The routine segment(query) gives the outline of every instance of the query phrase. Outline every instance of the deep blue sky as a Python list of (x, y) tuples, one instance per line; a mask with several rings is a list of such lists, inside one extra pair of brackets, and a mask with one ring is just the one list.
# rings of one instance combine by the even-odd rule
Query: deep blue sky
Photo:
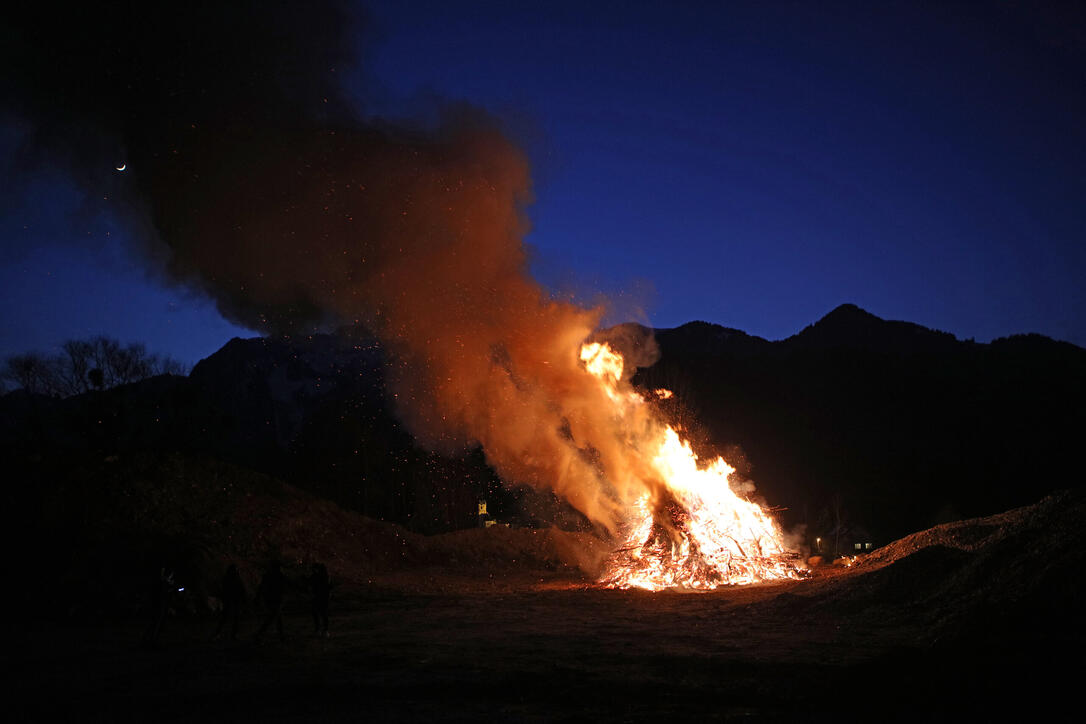
[[(531, 210), (535, 276), (554, 289), (572, 289), (588, 301), (600, 290), (617, 298), (615, 320), (628, 315), (662, 328), (701, 318), (775, 340), (795, 333), (842, 302), (853, 302), (882, 317), (912, 321), (980, 341), (1015, 333), (1037, 332), (1086, 346), (1086, 125), (1086, 56), (1081, 12), (1054, 7), (1028, 12), (1008, 4), (892, 3), (705, 3), (710, 6), (632, 3), (381, 2), (367, 3), (379, 37), (352, 83), (367, 112), (395, 114), (435, 96), (471, 101), (499, 115), (534, 160), (537, 200)], [(224, 322), (206, 301), (148, 279), (126, 252), (123, 234), (107, 218), (73, 218), (80, 194), (61, 176), (18, 179), (33, 190), (0, 224), (0, 356), (32, 348), (46, 350), (66, 338), (98, 333), (147, 342), (150, 348), (191, 363), (219, 348), (230, 336), (251, 334)], [(20, 133), (8, 124), (0, 148), (9, 157)]]

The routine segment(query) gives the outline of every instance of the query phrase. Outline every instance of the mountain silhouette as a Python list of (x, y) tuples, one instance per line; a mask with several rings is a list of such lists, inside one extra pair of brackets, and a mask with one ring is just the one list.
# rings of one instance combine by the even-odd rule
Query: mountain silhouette
[(1081, 476), (1072, 473), (1081, 434), (1086, 426), (1086, 350), (1038, 335), (1021, 335), (981, 344), (910, 323), (885, 320), (847, 303), (788, 339), (772, 342), (701, 322), (655, 331), (661, 359), (635, 376), (635, 382), (649, 388), (674, 386), (675, 398), (660, 403), (669, 416), (686, 424), (703, 453), (730, 452), (769, 503), (789, 508), (781, 514), (787, 522), (825, 528), (826, 511), (835, 495), (844, 504), (855, 531), (884, 541), (943, 520), (991, 513), (1031, 502), (1055, 488), (1078, 486)]
[[(644, 389), (671, 388), (674, 397), (652, 402), (690, 437), (701, 457), (723, 454), (790, 526), (805, 523), (810, 537), (832, 530), (877, 544), (945, 520), (993, 513), (1034, 501), (1054, 489), (1079, 486), (1081, 476), (1073, 473), (1086, 417), (1086, 350), (1037, 335), (1021, 335), (982, 344), (906, 322), (887, 321), (847, 303), (788, 339), (774, 342), (704, 321), (658, 331), (628, 324), (599, 334), (627, 340), (655, 336), (657, 361), (637, 372), (632, 381)], [(365, 515), (399, 523), (419, 532), (438, 532), (477, 524), (476, 502), (487, 499), (490, 512), (527, 526), (558, 521), (571, 528), (586, 522), (554, 496), (503, 487), (478, 448), (444, 456), (421, 449), (396, 419), (385, 397), (383, 352), (373, 340), (349, 328), (337, 333), (293, 338), (233, 340), (194, 367), (189, 377), (164, 376), (113, 389), (64, 399), (39, 398), (17, 391), (0, 398), (0, 449), (10, 469), (31, 480), (36, 460), (96, 459), (118, 454), (155, 452), (209, 457), (278, 478)]]

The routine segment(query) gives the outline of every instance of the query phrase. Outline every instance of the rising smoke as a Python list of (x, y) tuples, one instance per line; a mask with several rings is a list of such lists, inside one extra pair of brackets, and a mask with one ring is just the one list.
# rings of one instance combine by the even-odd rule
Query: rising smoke
[(60, 165), (96, 200), (108, 195), (108, 211), (126, 219), (143, 245), (139, 252), (169, 281), (205, 291), (226, 318), (265, 333), (289, 333), (323, 324), (358, 323), (378, 337), (390, 353), (390, 387), (399, 412), (422, 443), (445, 450), (480, 443), (503, 479), (555, 490), (596, 522), (613, 529), (621, 501), (651, 476), (627, 450), (629, 430), (617, 429), (598, 385), (584, 374), (578, 347), (597, 327), (600, 312), (553, 300), (526, 272), (524, 207), (531, 194), (528, 162), (487, 114), (463, 105), (444, 108), (437, 128), (369, 120), (347, 99), (341, 81), (354, 67), (366, 22), (337, 3), (326, 1), (293, 4), (194, 2), (150, 8), (151, 3), (85, 5), (78, 16), (53, 16), (40, 5), (6, 27), (3, 46), (5, 110), (31, 124), (23, 162)]

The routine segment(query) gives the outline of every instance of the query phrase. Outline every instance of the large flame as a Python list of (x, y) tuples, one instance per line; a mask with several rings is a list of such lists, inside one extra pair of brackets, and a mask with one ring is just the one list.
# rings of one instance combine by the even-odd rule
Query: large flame
[[(607, 344), (591, 343), (582, 346), (580, 356), (588, 373), (597, 379), (611, 402), (618, 422), (629, 426), (629, 447), (645, 458), (647, 472), (646, 491), (627, 504), (623, 544), (611, 558), (601, 580), (606, 586), (655, 590), (677, 587), (709, 590), (724, 585), (749, 583), (800, 576), (795, 554), (786, 549), (780, 527), (770, 515), (757, 504), (734, 493), (729, 476), (736, 471), (720, 457), (700, 467), (697, 456), (674, 428), (643, 414), (645, 400), (623, 380), (624, 359)], [(671, 395), (665, 389), (653, 391), (661, 399)]]

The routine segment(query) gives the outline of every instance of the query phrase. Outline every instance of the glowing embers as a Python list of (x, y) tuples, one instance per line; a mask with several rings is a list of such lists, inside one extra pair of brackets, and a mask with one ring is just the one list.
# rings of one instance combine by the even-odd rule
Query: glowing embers
[[(697, 455), (672, 427), (661, 423), (650, 426), (648, 434), (631, 441), (631, 454), (641, 457), (649, 473), (638, 487), (643, 491), (631, 505), (623, 528), (625, 541), (611, 557), (600, 580), (605, 586), (654, 590), (669, 588), (713, 589), (722, 586), (799, 577), (798, 556), (785, 548), (782, 532), (771, 516), (755, 503), (734, 493), (728, 479), (735, 470), (720, 457), (699, 469)], [(629, 387), (622, 388), (623, 358), (608, 346), (595, 343), (582, 347), (581, 356), (587, 371), (599, 379), (614, 406), (616, 419), (628, 419), (631, 411), (645, 401)]]

